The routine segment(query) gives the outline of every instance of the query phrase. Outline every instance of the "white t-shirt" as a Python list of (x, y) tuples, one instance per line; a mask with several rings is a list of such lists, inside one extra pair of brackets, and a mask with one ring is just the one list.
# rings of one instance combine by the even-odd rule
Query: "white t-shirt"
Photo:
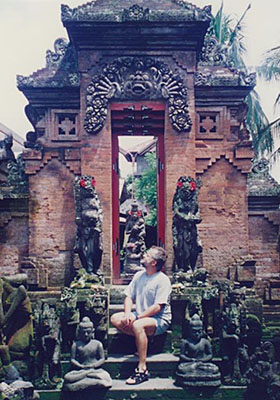
[(170, 280), (167, 275), (160, 271), (155, 273), (151, 275), (147, 275), (145, 270), (137, 272), (134, 276), (133, 279), (125, 290), (124, 292), (126, 296), (131, 297), (132, 301), (136, 304), (136, 311), (138, 315), (141, 314), (154, 304), (158, 304), (162, 305), (161, 311), (153, 316), (153, 317), (165, 319), (170, 323), (171, 321), (171, 309), (170, 304), (171, 284)]

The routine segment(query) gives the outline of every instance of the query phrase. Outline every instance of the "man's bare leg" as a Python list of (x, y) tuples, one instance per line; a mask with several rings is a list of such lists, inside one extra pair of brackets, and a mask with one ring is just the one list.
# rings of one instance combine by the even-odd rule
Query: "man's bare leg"
[(138, 369), (142, 372), (146, 370), (147, 369), (146, 364), (147, 353), (148, 343), (148, 336), (152, 336), (154, 333), (156, 329), (156, 323), (155, 319), (147, 317), (148, 318), (143, 318), (135, 321), (133, 324), (133, 330), (136, 340), (136, 344), (138, 352), (139, 358)]
[[(136, 344), (138, 352), (139, 357), (138, 368), (137, 367), (138, 372), (143, 373), (148, 377), (148, 373), (146, 363), (148, 343), (148, 336), (153, 335), (156, 329), (156, 321), (149, 317), (137, 320), (133, 324), (133, 330), (136, 340)], [(137, 382), (137, 378), (134, 376), (132, 376), (126, 380), (126, 384), (134, 384)]]
[(116, 313), (111, 316), (111, 322), (114, 327), (123, 333), (124, 333), (131, 336), (135, 336), (132, 325), (136, 319), (135, 315), (132, 312), (131, 315), (131, 320), (130, 324), (127, 324), (126, 322), (125, 313), (123, 312), (118, 312), (120, 313)]

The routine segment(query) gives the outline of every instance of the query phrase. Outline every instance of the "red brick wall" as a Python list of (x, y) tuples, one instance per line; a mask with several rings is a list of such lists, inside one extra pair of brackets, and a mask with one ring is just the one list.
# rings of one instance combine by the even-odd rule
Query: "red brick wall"
[(256, 285), (260, 292), (263, 293), (263, 288), (267, 285), (267, 281), (271, 278), (279, 277), (279, 227), (270, 222), (262, 215), (249, 215), (249, 240), (250, 252), (254, 255), (254, 259), (256, 259)]
[(23, 257), (27, 255), (28, 251), (28, 216), (21, 215), (23, 216), (12, 217), (4, 225), (0, 227), (0, 259), (1, 275), (11, 275), (15, 274), (19, 272), (19, 266)]
[(30, 186), (30, 216), (29, 224), (30, 228), (29, 251), (29, 255), (37, 257), (42, 265), (48, 269), (48, 286), (53, 287), (65, 284), (69, 279), (70, 272), (72, 267), (72, 252), (76, 230), (75, 221), (75, 212), (73, 194), (73, 185), (74, 175), (61, 163), (56, 159), (52, 159), (36, 175), (30, 176), (29, 180)]
[(222, 158), (206, 171), (201, 177), (203, 185), (199, 197), (200, 211), (202, 219), (202, 223), (198, 226), (203, 248), (203, 264), (210, 272), (211, 278), (226, 277), (227, 269), (233, 262), (239, 258), (248, 254), (248, 215), (246, 181), (246, 176), (242, 174), (224, 158)]

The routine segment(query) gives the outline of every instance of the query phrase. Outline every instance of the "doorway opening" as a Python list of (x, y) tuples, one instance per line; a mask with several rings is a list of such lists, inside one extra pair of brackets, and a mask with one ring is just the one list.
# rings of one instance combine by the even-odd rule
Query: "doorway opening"
[(113, 256), (113, 284), (120, 284), (130, 282), (135, 272), (141, 268), (140, 259), (145, 249), (154, 244), (164, 247), (165, 243), (164, 181), (164, 125), (165, 105), (161, 103), (141, 102), (125, 104), (121, 103), (111, 105), (112, 135), (112, 204)]

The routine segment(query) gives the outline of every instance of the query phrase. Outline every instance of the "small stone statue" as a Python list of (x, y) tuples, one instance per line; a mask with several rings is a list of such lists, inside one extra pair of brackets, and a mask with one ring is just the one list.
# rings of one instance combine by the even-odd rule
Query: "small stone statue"
[(221, 375), (217, 366), (209, 362), (212, 358), (212, 349), (209, 340), (203, 337), (203, 329), (202, 322), (199, 316), (196, 313), (191, 319), (189, 325), (189, 332), (186, 338), (182, 340), (180, 356), (180, 363), (178, 366), (176, 374), (176, 383), (181, 386), (204, 387), (218, 387), (221, 383), (220, 379)]
[(246, 366), (248, 358), (248, 351), (244, 341), (246, 337), (246, 308), (244, 302), (245, 295), (240, 288), (228, 285), (227, 295), (224, 300), (223, 306), (223, 310), (221, 314), (221, 347), (223, 362), (223, 366), (222, 370), (223, 374), (223, 380), (226, 384), (237, 385), (244, 384), (245, 379), (243, 375), (245, 374), (247, 368)]
[(0, 163), (3, 161), (11, 161), (15, 162), (16, 161), (15, 156), (12, 150), (13, 142), (13, 137), (11, 134), (4, 139), (0, 141)]
[(280, 400), (280, 362), (275, 361), (274, 348), (271, 342), (268, 341), (261, 344), (261, 345), (250, 359), (251, 367), (246, 376), (247, 378), (247, 388), (244, 394), (244, 400), (253, 400), (257, 399), (268, 400)]
[(126, 272), (134, 272), (141, 267), (140, 260), (146, 248), (145, 241), (145, 235), (146, 237), (145, 228), (145, 222), (142, 213), (138, 208), (138, 204), (136, 202), (131, 204), (131, 209), (128, 213), (126, 220), (125, 233), (125, 241), (124, 245), (125, 249), (125, 255), (124, 268)]
[(106, 348), (107, 333), (108, 327), (108, 292), (105, 287), (99, 286), (95, 286), (90, 292), (87, 296), (84, 307), (86, 313), (94, 324), (96, 328), (95, 335), (96, 339), (101, 341)]
[(175, 266), (174, 271), (180, 270), (186, 272), (191, 269), (193, 271), (195, 270), (198, 254), (202, 252), (202, 248), (196, 225), (201, 222), (198, 205), (198, 193), (201, 184), (199, 180), (195, 180), (190, 177), (182, 176), (177, 182), (177, 186), (175, 194), (173, 198), (173, 222), (172, 226), (173, 240), (173, 244), (175, 259)]
[(222, 333), (221, 346), (223, 355), (222, 360), (223, 358), (223, 381), (228, 384), (240, 383), (241, 375), (239, 363), (239, 349), (240, 343), (239, 332), (238, 327), (234, 321), (232, 320), (223, 328)]
[(19, 372), (15, 366), (11, 361), (9, 350), (8, 346), (2, 344), (0, 347), (1, 363), (2, 361), (1, 372), (0, 395), (0, 399), (11, 400), (34, 400), (39, 398), (39, 394), (33, 390), (34, 388), (31, 382), (25, 381), (21, 377)]
[(36, 387), (43, 389), (60, 388), (62, 385), (60, 360), (61, 348), (61, 334), (59, 317), (57, 316), (55, 308), (50, 306), (47, 302), (43, 302), (39, 318), (39, 325), (37, 329), (37, 335), (39, 340), (38, 347), (39, 352), (38, 356), (39, 366), (39, 377), (36, 381)]
[(64, 389), (73, 392), (91, 389), (104, 388), (110, 388), (112, 385), (112, 381), (110, 375), (104, 370), (100, 368), (105, 361), (104, 352), (102, 343), (94, 339), (94, 331), (93, 324), (88, 317), (84, 317), (79, 325), (79, 339), (72, 345), (71, 354), (71, 362), (72, 370), (64, 376)]
[(76, 177), (74, 184), (75, 203), (76, 211), (76, 218), (77, 230), (74, 251), (79, 255), (83, 268), (90, 274), (97, 275), (101, 274), (99, 270), (101, 262), (103, 249), (102, 240), (102, 210), (99, 198), (95, 188), (95, 179), (90, 176), (84, 176), (80, 177)]
[(26, 290), (22, 283), (26, 277), (24, 274), (19, 274), (11, 277), (4, 277), (0, 278), (0, 335), (2, 344), (7, 344), (9, 347), (9, 352), (13, 359), (21, 360), (29, 357), (29, 353), (32, 340), (33, 327), (32, 316), (32, 312), (30, 300)]
[(61, 297), (60, 299), (62, 303), (62, 309), (60, 317), (61, 324), (62, 338), (62, 346), (64, 352), (69, 352), (73, 343), (75, 339), (77, 327), (80, 321), (80, 313), (78, 308), (77, 299), (77, 290), (73, 288), (63, 287), (61, 291)]

